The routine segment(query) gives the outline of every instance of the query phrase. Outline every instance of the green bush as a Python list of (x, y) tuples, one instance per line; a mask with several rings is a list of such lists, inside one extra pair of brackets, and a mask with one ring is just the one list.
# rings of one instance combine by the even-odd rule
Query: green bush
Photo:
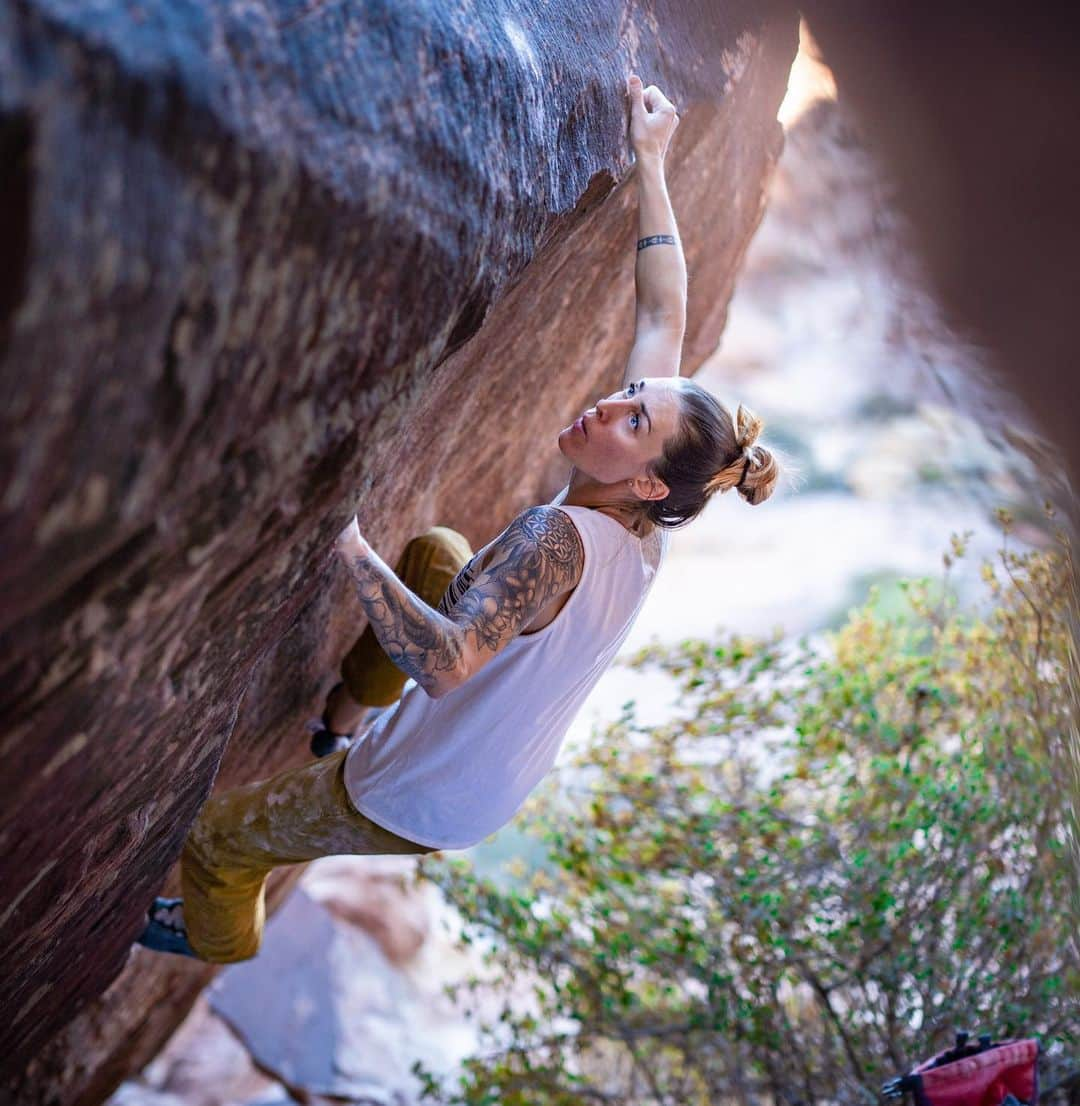
[[(1018, 554), (1008, 549), (1009, 518), (1000, 512), (1006, 536), (997, 564), (981, 566), (991, 602), (983, 616), (960, 609), (950, 589), (928, 580), (907, 582), (905, 612), (886, 618), (871, 600), (821, 642), (757, 641), (735, 635), (644, 652), (634, 664), (662, 666), (681, 682), (681, 716), (659, 727), (641, 727), (631, 705), (526, 813), (526, 826), (546, 841), (551, 863), (516, 887), (479, 879), (464, 863), (430, 862), (425, 867), (465, 919), (465, 940), (485, 943), (491, 978), (464, 987), (496, 996), (502, 1011), (485, 1030), (484, 1049), (450, 1086), (426, 1076), (428, 1097), (449, 1103), (548, 1106), (583, 1103), (872, 1103), (882, 1081), (950, 1042), (954, 1029), (1041, 1037), (1052, 1074), (1080, 1066), (1077, 999), (1080, 989), (1070, 854), (1068, 640), (1065, 618), (1068, 547)], [(965, 554), (963, 539), (954, 537), (945, 570)]]

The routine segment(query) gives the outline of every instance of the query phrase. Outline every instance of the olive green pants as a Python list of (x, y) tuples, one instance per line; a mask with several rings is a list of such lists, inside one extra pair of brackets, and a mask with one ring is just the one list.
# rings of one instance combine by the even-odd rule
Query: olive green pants
[[(225, 964), (254, 957), (261, 942), (265, 919), (265, 889), (268, 876), (275, 867), (341, 854), (379, 855), (427, 853), (430, 849), (389, 832), (354, 809), (344, 784), (343, 771), (347, 749), (214, 797), (204, 805), (183, 846), (181, 874), (185, 922), (191, 947), (203, 960)], [(451, 581), (471, 555), (467, 541), (453, 530), (437, 527), (409, 543), (395, 570), (405, 584), (434, 607)], [(367, 706), (387, 706), (399, 697), (406, 678), (384, 655), (373, 633), (367, 629), (343, 662), (342, 673), (353, 699)]]
[(433, 850), (394, 835), (353, 809), (342, 776), (347, 749), (341, 751), (256, 783), (229, 790), (205, 803), (183, 846), (181, 874), (185, 924), (192, 949), (204, 960), (225, 964), (254, 957), (261, 942), (265, 919), (265, 888), (268, 875), (277, 866), (307, 862), (326, 855), (351, 854), (372, 855), (425, 853)]

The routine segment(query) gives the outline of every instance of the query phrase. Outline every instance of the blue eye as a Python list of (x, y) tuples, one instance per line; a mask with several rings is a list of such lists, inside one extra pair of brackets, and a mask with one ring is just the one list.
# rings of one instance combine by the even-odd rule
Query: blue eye
[(627, 394), (632, 397), (636, 391), (636, 384), (632, 383), (627, 387)]
[(640, 417), (637, 413), (630, 415), (630, 421), (631, 425), (634, 430), (638, 429), (640, 422)]

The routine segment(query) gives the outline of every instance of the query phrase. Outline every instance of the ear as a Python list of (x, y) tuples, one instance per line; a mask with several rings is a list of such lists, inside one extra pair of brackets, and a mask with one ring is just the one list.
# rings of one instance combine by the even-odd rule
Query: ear
[(646, 472), (630, 481), (633, 492), (641, 501), (653, 501), (665, 499), (669, 494), (670, 490), (667, 484), (656, 475)]

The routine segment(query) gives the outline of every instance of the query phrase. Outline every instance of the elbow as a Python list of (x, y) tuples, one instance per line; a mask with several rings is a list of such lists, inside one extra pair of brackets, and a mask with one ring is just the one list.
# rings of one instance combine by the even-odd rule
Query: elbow
[(658, 325), (681, 333), (685, 333), (687, 313), (687, 297), (685, 291), (676, 296), (663, 308), (658, 312)]
[(472, 673), (464, 658), (460, 658), (454, 666), (440, 672), (425, 686), (425, 690), (432, 699), (441, 699), (467, 681)]

